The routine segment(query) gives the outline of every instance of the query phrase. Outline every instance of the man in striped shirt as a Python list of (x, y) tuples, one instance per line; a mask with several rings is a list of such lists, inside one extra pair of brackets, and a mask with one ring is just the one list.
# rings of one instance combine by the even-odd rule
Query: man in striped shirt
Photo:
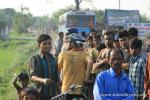
[(130, 79), (132, 83), (134, 88), (135, 88), (136, 98), (136, 100), (142, 100), (142, 95), (144, 91), (144, 76), (146, 64), (146, 60), (144, 56), (141, 53), (142, 41), (138, 39), (134, 38), (136, 39), (132, 39), (129, 44), (129, 46), (131, 57), (129, 63), (129, 79)]

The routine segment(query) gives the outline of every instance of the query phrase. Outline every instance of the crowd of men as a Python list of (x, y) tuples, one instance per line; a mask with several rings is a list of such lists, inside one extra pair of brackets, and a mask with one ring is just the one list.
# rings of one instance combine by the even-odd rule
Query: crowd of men
[[(77, 29), (71, 28), (66, 33), (60, 32), (59, 36), (54, 45), (54, 49), (52, 49), (52, 38), (46, 34), (42, 34), (38, 37), (37, 42), (39, 49), (39, 53), (31, 58), (30, 71), (30, 77), (39, 94), (37, 100), (50, 100), (55, 96), (60, 94), (79, 94), (83, 95), (85, 99), (92, 100), (141, 100), (148, 98), (150, 95), (150, 68), (149, 70), (150, 64), (150, 55), (143, 47), (142, 41), (138, 37), (138, 30), (135, 28), (131, 28), (128, 30), (122, 30), (115, 33), (109, 30), (106, 31), (101, 35), (95, 30), (88, 34), (84, 32), (78, 33)], [(24, 88), (25, 87), (19, 87), (21, 88), (18, 92), (19, 95)], [(21, 94), (20, 96), (20, 100), (31, 100), (29, 99), (21, 99)]]

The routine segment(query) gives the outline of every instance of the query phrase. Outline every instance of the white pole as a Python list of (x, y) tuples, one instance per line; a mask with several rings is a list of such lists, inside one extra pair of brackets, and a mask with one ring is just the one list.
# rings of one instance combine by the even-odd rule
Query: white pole
[(120, 0), (119, 1), (119, 11), (120, 9)]

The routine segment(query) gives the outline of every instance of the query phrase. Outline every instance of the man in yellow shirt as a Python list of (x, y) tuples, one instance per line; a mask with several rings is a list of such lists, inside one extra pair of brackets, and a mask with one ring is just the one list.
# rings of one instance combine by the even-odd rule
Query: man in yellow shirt
[(94, 48), (92, 48), (89, 54), (88, 60), (88, 64), (87, 68), (88, 66), (87, 71), (87, 75), (86, 80), (89, 80), (91, 76), (91, 72), (94, 73), (96, 73), (92, 71), (93, 67), (92, 69), (93, 65), (94, 62), (95, 64), (100, 51), (104, 48), (105, 48), (105, 46), (102, 42), (101, 44), (101, 39), (100, 35), (96, 35), (98, 36), (93, 36), (93, 38)]
[(88, 54), (89, 56), (91, 51), (94, 47), (93, 38), (93, 37), (94, 36), (88, 36), (86, 40), (85, 46), (85, 50)]
[[(83, 43), (84, 39), (76, 33), (70, 35), (70, 40), (72, 48), (71, 50), (67, 51), (61, 52), (58, 57), (58, 67), (60, 71), (61, 69), (63, 73), (62, 82), (62, 93), (64, 93), (69, 90), (70, 90), (70, 86), (75, 84), (76, 85), (83, 85), (83, 83), (85, 80), (86, 75), (87, 59), (87, 54), (84, 50), (83, 47)], [(72, 93), (73, 94), (80, 94), (80, 88), (73, 90)]]

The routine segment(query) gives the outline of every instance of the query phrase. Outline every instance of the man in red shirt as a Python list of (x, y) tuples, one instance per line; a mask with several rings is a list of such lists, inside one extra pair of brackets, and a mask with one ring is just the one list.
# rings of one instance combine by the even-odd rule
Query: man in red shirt
[(148, 97), (150, 97), (150, 54), (149, 52), (147, 59), (146, 73), (144, 81), (144, 85), (145, 91)]

